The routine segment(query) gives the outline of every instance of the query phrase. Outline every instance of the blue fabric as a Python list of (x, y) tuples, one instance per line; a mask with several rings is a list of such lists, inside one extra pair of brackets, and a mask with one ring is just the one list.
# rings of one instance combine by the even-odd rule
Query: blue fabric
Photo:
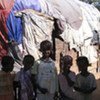
[(21, 18), (18, 18), (14, 16), (14, 12), (16, 11), (20, 11), (25, 9), (29, 9), (27, 8), (32, 9), (33, 9), (37, 11), (41, 11), (41, 8), (38, 0), (15, 0), (15, 3), (8, 17), (7, 21), (6, 25), (7, 23), (8, 33), (9, 40), (13, 40), (12, 39), (16, 41), (18, 44), (22, 43), (22, 27)]
[(39, 0), (15, 0), (15, 4), (14, 5), (13, 10), (20, 11), (18, 10), (29, 9), (27, 8), (33, 9), (39, 11), (41, 10), (40, 3), (39, 5)]
[(7, 20), (7, 24), (8, 32), (9, 42), (11, 40), (15, 40), (18, 44), (22, 43), (22, 28), (21, 19), (20, 18), (16, 18), (14, 15), (14, 13), (12, 10)]
[(33, 91), (34, 93), (32, 84), (31, 79), (31, 74), (30, 70), (24, 71), (23, 67), (16, 75), (15, 80), (16, 81), (20, 81), (21, 85), (21, 100), (33, 100), (34, 96), (33, 93)]

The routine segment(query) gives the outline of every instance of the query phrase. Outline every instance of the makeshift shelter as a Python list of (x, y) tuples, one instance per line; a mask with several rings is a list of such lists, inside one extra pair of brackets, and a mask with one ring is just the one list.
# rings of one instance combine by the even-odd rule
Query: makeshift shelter
[(28, 54), (30, 54), (34, 56), (35, 58), (36, 59), (40, 59), (38, 58), (42, 55), (39, 52), (39, 45), (42, 41), (46, 39), (50, 41), (52, 40), (52, 35), (53, 25), (54, 21), (53, 23), (53, 18), (49, 16), (43, 14), (35, 11), (31, 9), (26, 9), (26, 10), (18, 12), (19, 13), (16, 13), (17, 18), (18, 16), (22, 18), (23, 34), (23, 38), (22, 43), (25, 55)]
[[(95, 42), (99, 44), (98, 40), (94, 38), (95, 34), (95, 30), (100, 37), (100, 26), (99, 28), (100, 23), (100, 12), (93, 6), (82, 2), (77, 0), (14, 0), (1, 0), (0, 3), (0, 22), (1, 20), (0, 27), (0, 50), (3, 52), (0, 52), (0, 57), (1, 57), (8, 54), (12, 55), (19, 64), (22, 64), (20, 63), (24, 55), (28, 54), (32, 54), (36, 58), (34, 59), (38, 59), (41, 55), (39, 51), (39, 46), (40, 42), (46, 39), (52, 41), (52, 38), (56, 38), (56, 36), (60, 36), (64, 42), (65, 44), (65, 42), (70, 44), (70, 49), (71, 49), (75, 48), (79, 53), (79, 55), (84, 55), (88, 57), (91, 63), (97, 61), (97, 52), (93, 46)], [(8, 1), (9, 1), (9, 5), (8, 6)]]

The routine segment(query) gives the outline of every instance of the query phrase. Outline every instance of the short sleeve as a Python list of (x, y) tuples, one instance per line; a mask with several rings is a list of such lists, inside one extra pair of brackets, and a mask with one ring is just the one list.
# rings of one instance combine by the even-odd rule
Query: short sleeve
[(96, 82), (95, 76), (92, 74), (92, 79), (91, 77), (92, 81), (92, 87), (95, 88), (97, 87)]
[(34, 75), (38, 74), (38, 68), (40, 63), (39, 59), (38, 61), (36, 61), (32, 67), (31, 72), (31, 74), (36, 74)]
[(75, 83), (76, 79), (76, 76), (74, 72), (71, 72), (69, 75), (70, 79)]

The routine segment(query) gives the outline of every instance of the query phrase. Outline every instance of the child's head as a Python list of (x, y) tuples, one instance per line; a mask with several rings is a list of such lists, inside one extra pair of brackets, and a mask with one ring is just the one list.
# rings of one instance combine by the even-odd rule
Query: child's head
[(31, 68), (33, 66), (34, 62), (34, 57), (31, 55), (26, 55), (23, 60), (24, 69), (27, 70)]
[(69, 55), (65, 55), (63, 58), (63, 70), (65, 71), (66, 69), (66, 71), (70, 70), (71, 65), (72, 67), (73, 62), (73, 58)]
[(11, 72), (13, 70), (14, 66), (14, 59), (10, 56), (3, 56), (1, 61), (2, 69), (3, 71), (7, 72)]
[(83, 56), (79, 56), (81, 57), (78, 57), (76, 61), (77, 63), (77, 65), (79, 69), (79, 71), (86, 71), (88, 66), (89, 66), (89, 62), (87, 57)]
[(50, 41), (46, 40), (45, 40), (41, 42), (40, 46), (40, 50), (42, 53), (44, 57), (50, 57), (50, 56), (52, 52), (52, 43)]

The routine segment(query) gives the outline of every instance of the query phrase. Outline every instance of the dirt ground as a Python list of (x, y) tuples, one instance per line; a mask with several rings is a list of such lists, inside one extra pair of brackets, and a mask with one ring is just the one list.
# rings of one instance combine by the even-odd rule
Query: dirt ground
[[(76, 60), (75, 62), (77, 54), (72, 50), (70, 51), (67, 50), (67, 48), (66, 44), (65, 44), (59, 40), (57, 38), (56, 41), (56, 65), (59, 73), (59, 62), (60, 52), (64, 51), (67, 53), (65, 54), (70, 54), (73, 58), (73, 67), (72, 65), (71, 70), (75, 72), (77, 75), (78, 71), (76, 64)], [(91, 64), (93, 65), (89, 67), (88, 70), (95, 75), (96, 80), (97, 84), (97, 88), (93, 93), (93, 100), (100, 100), (100, 72), (96, 72), (97, 64), (95, 63), (93, 64)], [(65, 49), (64, 50), (64, 48), (65, 48)]]

